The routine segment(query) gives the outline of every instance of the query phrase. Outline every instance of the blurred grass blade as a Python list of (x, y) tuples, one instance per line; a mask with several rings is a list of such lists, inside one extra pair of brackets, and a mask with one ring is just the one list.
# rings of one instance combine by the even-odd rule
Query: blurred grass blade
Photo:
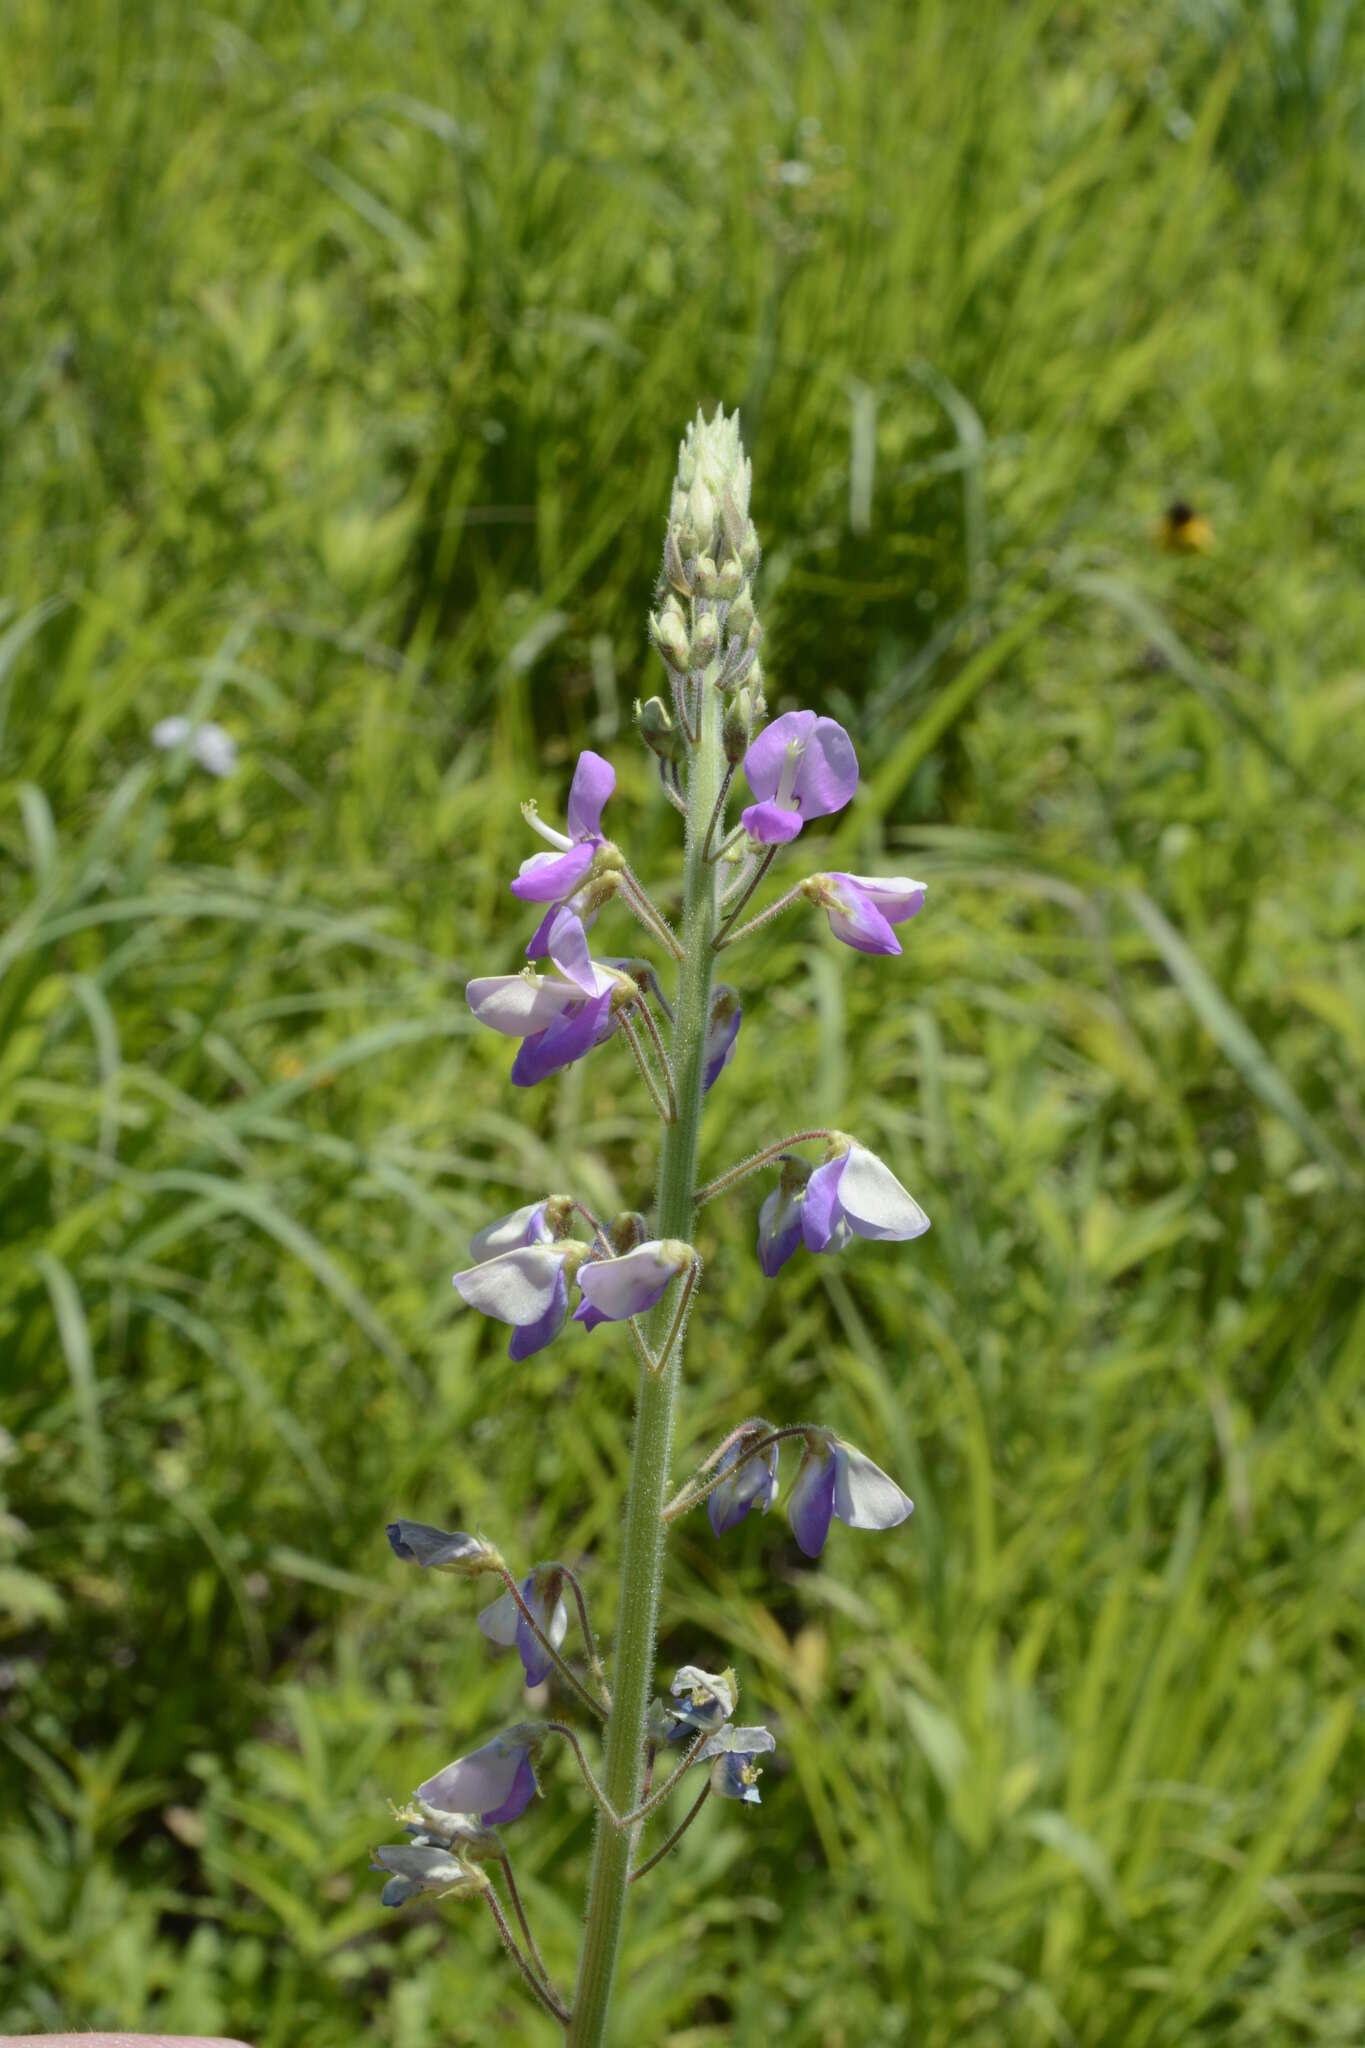
[(108, 1489), (108, 1456), (100, 1414), (100, 1400), (88, 1322), (80, 1293), (66, 1264), (48, 1249), (40, 1249), (33, 1257), (47, 1288), (80, 1419), (92, 1488), (102, 1504), (106, 1501)]

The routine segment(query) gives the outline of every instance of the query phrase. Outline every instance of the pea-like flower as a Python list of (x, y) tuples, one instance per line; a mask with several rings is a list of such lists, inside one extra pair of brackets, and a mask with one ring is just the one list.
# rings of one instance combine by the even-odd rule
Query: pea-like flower
[(801, 1227), (806, 1247), (817, 1254), (842, 1249), (852, 1235), (874, 1240), (909, 1241), (930, 1229), (930, 1220), (886, 1165), (868, 1149), (850, 1139), (843, 1150), (812, 1171), (801, 1200)]
[(713, 991), (704, 1052), (705, 1065), (702, 1092), (708, 1092), (733, 1057), (742, 1018), (742, 1009), (738, 993), (729, 985), (720, 985)]
[(833, 871), (810, 876), (800, 887), (809, 901), (826, 910), (832, 934), (850, 947), (866, 954), (899, 955), (902, 949), (892, 927), (915, 917), (924, 905), (927, 885), (906, 877), (874, 878)]
[(402, 1560), (414, 1562), (423, 1568), (448, 1571), (462, 1576), (473, 1577), (498, 1569), (498, 1553), (481, 1538), (462, 1532), (447, 1532), (433, 1526), (405, 1519), (400, 1519), (386, 1526), (386, 1534), (395, 1556)]
[(571, 1241), (551, 1245), (533, 1244), (515, 1248), (453, 1275), (453, 1284), (463, 1300), (483, 1314), (513, 1326), (508, 1357), (520, 1363), (546, 1346), (562, 1327), (567, 1311), (568, 1285), (585, 1253), (585, 1247)]
[(380, 1903), (387, 1907), (399, 1907), (421, 1893), (433, 1892), (443, 1897), (465, 1897), (487, 1890), (489, 1881), (485, 1873), (445, 1846), (424, 1842), (382, 1846), (372, 1851), (371, 1869), (390, 1873), (380, 1895)]
[(523, 863), (510, 889), (522, 901), (552, 903), (567, 900), (587, 877), (598, 848), (605, 843), (601, 830), (601, 813), (615, 786), (615, 772), (608, 760), (587, 749), (579, 755), (571, 785), (567, 811), (568, 834), (562, 833), (542, 822), (532, 805), (522, 807), (528, 822), (556, 851), (533, 855)]
[(686, 1735), (701, 1732), (711, 1733), (729, 1721), (737, 1705), (738, 1687), (734, 1671), (729, 1669), (719, 1674), (709, 1673), (698, 1667), (684, 1666), (677, 1671), (670, 1686), (670, 1692), (677, 1704), (666, 1709), (674, 1724), (668, 1738), (670, 1742), (680, 1740)]
[(656, 1305), (672, 1281), (696, 1260), (692, 1246), (677, 1240), (646, 1241), (619, 1258), (592, 1258), (581, 1266), (577, 1276), (583, 1298), (573, 1318), (592, 1326), (600, 1320), (619, 1321), (647, 1311)]
[(708, 1518), (716, 1538), (739, 1524), (755, 1507), (766, 1516), (777, 1493), (779, 1444), (771, 1443), (761, 1452), (755, 1453), (748, 1447), (771, 1432), (768, 1423), (758, 1421), (748, 1426), (719, 1460), (719, 1469), (727, 1475), (707, 1497)]
[(812, 1430), (807, 1435), (802, 1462), (788, 1502), (788, 1515), (797, 1544), (808, 1558), (821, 1555), (833, 1517), (853, 1528), (883, 1530), (897, 1526), (911, 1514), (914, 1504), (895, 1482), (862, 1453), (828, 1431)]
[(860, 779), (855, 751), (847, 732), (834, 720), (804, 709), (779, 716), (751, 743), (743, 759), (744, 773), (757, 802), (741, 811), (742, 822), (751, 839), (765, 845), (784, 844), (796, 838), (810, 818), (838, 812), (851, 800)]
[(766, 1727), (740, 1727), (724, 1726), (709, 1737), (700, 1751), (698, 1761), (711, 1761), (710, 1783), (712, 1791), (722, 1797), (749, 1803), (762, 1803), (756, 1784), (762, 1769), (753, 1759), (775, 1751), (775, 1738)]
[[(477, 1615), (480, 1629), (490, 1641), (502, 1647), (516, 1647), (522, 1660), (527, 1686), (540, 1685), (554, 1667), (552, 1658), (538, 1640), (509, 1591)], [(556, 1650), (562, 1645), (568, 1629), (568, 1612), (562, 1593), (564, 1578), (562, 1569), (553, 1563), (536, 1565), (521, 1584), (521, 1595), (541, 1631)]]
[(416, 1799), (447, 1813), (476, 1814), (486, 1828), (517, 1819), (539, 1792), (533, 1762), (543, 1743), (544, 1732), (533, 1724), (516, 1724), (466, 1756), (457, 1759), (417, 1788)]
[(614, 1010), (621, 1003), (638, 999), (638, 990), (629, 976), (591, 960), (581, 920), (568, 910), (560, 910), (552, 921), (549, 946), (558, 974), (543, 977), (526, 970), (519, 974), (475, 978), (466, 985), (465, 997), (476, 1019), (502, 1034), (523, 1040), (510, 1075), (515, 1085), (528, 1087), (580, 1058), (614, 1030)]

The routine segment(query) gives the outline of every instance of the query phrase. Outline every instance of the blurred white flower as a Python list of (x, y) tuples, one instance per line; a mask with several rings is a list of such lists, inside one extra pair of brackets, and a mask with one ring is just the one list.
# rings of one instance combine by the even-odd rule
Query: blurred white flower
[(171, 750), (180, 746), (188, 739), (190, 757), (207, 772), (221, 779), (233, 773), (238, 761), (237, 744), (224, 728), (211, 720), (193, 729), (187, 717), (178, 714), (161, 719), (152, 729), (152, 743), (161, 750)]

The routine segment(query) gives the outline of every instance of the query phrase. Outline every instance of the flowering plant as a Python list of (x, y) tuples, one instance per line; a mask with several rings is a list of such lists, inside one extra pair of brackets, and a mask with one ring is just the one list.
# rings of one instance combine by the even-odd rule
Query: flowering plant
[[(697, 1209), (757, 1173), (775, 1176), (758, 1213), (758, 1262), (769, 1279), (799, 1250), (837, 1253), (855, 1237), (907, 1241), (929, 1228), (928, 1218), (887, 1165), (850, 1135), (809, 1128), (779, 1139), (698, 1189), (696, 1163), (703, 1100), (733, 1056), (743, 1015), (737, 990), (714, 980), (717, 957), (800, 901), (825, 909), (833, 935), (861, 953), (899, 954), (895, 929), (922, 909), (925, 885), (912, 879), (815, 872), (743, 923), (740, 918), (776, 858), (812, 821), (843, 809), (859, 783), (855, 748), (836, 720), (801, 709), (767, 722), (753, 591), (760, 550), (749, 512), (751, 474), (735, 416), (693, 421), (681, 445), (650, 634), (667, 667), (669, 695), (636, 707), (641, 736), (657, 757), (663, 795), (687, 820), (680, 934), (602, 828), (616, 775), (596, 753), (579, 755), (562, 833), (524, 805), (527, 821), (550, 846), (523, 861), (511, 893), (542, 911), (521, 972), (471, 980), (466, 999), (482, 1024), (520, 1041), (511, 1080), (531, 1087), (616, 1037), (625, 1041), (663, 1128), (653, 1220), (632, 1211), (602, 1222), (575, 1194), (547, 1194), (479, 1230), (454, 1284), (467, 1306), (510, 1327), (509, 1357), (520, 1361), (561, 1337), (567, 1323), (624, 1325), (639, 1358), (640, 1376), (614, 1659), (609, 1679), (577, 1574), (560, 1560), (516, 1570), (485, 1539), (399, 1519), (387, 1531), (395, 1556), (422, 1568), (498, 1579), (503, 1590), (478, 1618), (489, 1641), (518, 1651), (528, 1687), (559, 1681), (574, 1711), (602, 1725), (600, 1769), (571, 1719), (515, 1722), (428, 1777), (399, 1815), (408, 1839), (373, 1852), (390, 1906), (425, 1895), (483, 1899), (530, 1991), (577, 2048), (604, 2041), (629, 1888), (671, 1852), (711, 1795), (758, 1805), (761, 1759), (777, 1746), (766, 1726), (735, 1726), (738, 1678), (687, 1664), (656, 1697), (654, 1657), (666, 1530), (705, 1501), (716, 1538), (778, 1498), (782, 1445), (801, 1446), (787, 1507), (798, 1548), (817, 1558), (835, 1518), (854, 1529), (890, 1530), (911, 1514), (912, 1501), (866, 1454), (817, 1423), (742, 1420), (670, 1499), (669, 1464), (685, 1331), (703, 1267), (692, 1238)], [(541, 1793), (538, 1766), (555, 1738), (567, 1744), (599, 1819), (578, 1980), (571, 2004), (551, 1979), (532, 1934), (499, 1828), (520, 1820)], [(592, 956), (587, 932), (614, 899), (632, 911), (677, 978), (672, 1000), (647, 961)], [(698, 1765), (698, 1793), (660, 1845), (642, 1856), (644, 1829)], [(731, 785), (741, 773), (753, 799), (727, 829)], [(565, 1655), (573, 1603), (583, 1663)], [(656, 1761), (671, 1747), (678, 1761), (656, 1785)], [(487, 1867), (500, 1867), (507, 1906)], [(818, 1163), (796, 1148), (823, 1145)]]

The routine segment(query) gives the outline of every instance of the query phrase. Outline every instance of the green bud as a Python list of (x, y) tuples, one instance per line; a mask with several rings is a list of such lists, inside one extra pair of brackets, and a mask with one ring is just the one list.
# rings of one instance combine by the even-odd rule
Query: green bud
[(698, 558), (695, 567), (694, 577), (696, 593), (701, 597), (709, 599), (716, 594), (718, 578), (716, 563), (712, 557), (704, 554)]
[(651, 616), (650, 625), (655, 643), (667, 663), (676, 670), (682, 671), (687, 668), (689, 657), (689, 640), (683, 612), (676, 599), (670, 596), (659, 614)]
[(751, 597), (747, 590), (732, 604), (727, 617), (727, 633), (738, 637), (742, 646), (747, 643), (749, 634), (756, 623), (756, 617)]
[(680, 764), (686, 759), (687, 749), (685, 738), (661, 698), (656, 695), (643, 704), (636, 705), (636, 721), (642, 740), (660, 759)]
[(669, 584), (679, 593), (688, 594), (690, 588), (685, 574), (683, 560), (675, 529), (670, 525), (666, 534), (664, 554), (664, 574)]
[(711, 610), (704, 610), (698, 617), (691, 636), (690, 647), (690, 666), (703, 667), (719, 650), (719, 629), (716, 615)]
[(744, 586), (744, 573), (737, 559), (732, 556), (724, 562), (718, 572), (715, 595), (722, 601), (732, 603), (739, 595)]
[(727, 702), (722, 727), (722, 743), (727, 763), (734, 767), (741, 761), (749, 745), (751, 731), (750, 718), (750, 696), (748, 690), (741, 690)]
[(613, 1217), (607, 1227), (607, 1234), (616, 1256), (622, 1256), (647, 1240), (649, 1230), (643, 1213), (623, 1211)]
[(555, 1239), (561, 1239), (570, 1233), (575, 1212), (572, 1198), (564, 1195), (553, 1195), (547, 1199), (544, 1209), (544, 1221)]
[(738, 550), (740, 564), (747, 576), (752, 577), (757, 570), (760, 558), (760, 550), (756, 531), (751, 523), (747, 526), (744, 538)]

